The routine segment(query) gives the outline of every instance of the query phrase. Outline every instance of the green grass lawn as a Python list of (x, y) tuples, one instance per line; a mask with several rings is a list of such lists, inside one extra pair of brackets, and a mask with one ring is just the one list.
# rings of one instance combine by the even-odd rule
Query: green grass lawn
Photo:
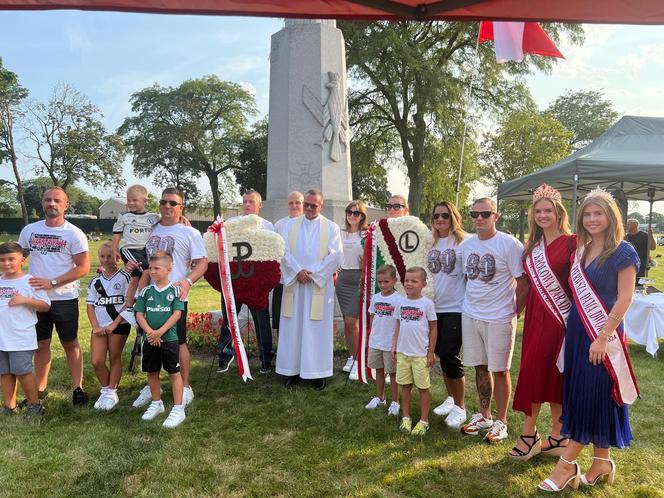
[[(75, 409), (71, 406), (69, 378), (61, 347), (55, 344), (46, 415), (40, 425), (27, 425), (19, 418), (0, 420), (0, 496), (96, 497), (117, 496), (225, 496), (470, 496), (505, 497), (534, 495), (537, 483), (548, 475), (555, 461), (539, 456), (526, 463), (511, 461), (506, 453), (515, 442), (522, 419), (521, 414), (509, 413), (510, 441), (493, 447), (449, 429), (433, 415), (432, 428), (422, 441), (398, 432), (397, 421), (382, 411), (369, 412), (363, 408), (374, 393), (373, 387), (345, 383), (339, 357), (335, 375), (327, 389), (318, 393), (304, 384), (291, 391), (285, 390), (276, 374), (260, 375), (253, 359), (255, 381), (244, 384), (233, 367), (228, 375), (214, 375), (206, 392), (205, 386), (210, 366), (209, 357), (197, 357), (192, 364), (192, 384), (196, 397), (184, 423), (174, 431), (161, 429), (162, 416), (155, 422), (143, 422), (131, 403), (145, 382), (143, 373), (124, 374), (119, 390), (120, 404), (112, 413), (98, 413), (91, 409)], [(643, 395), (630, 412), (635, 440), (630, 449), (613, 452), (619, 470), (615, 485), (590, 488), (578, 493), (586, 496), (664, 496), (664, 431), (661, 427), (661, 405), (664, 398), (664, 366), (661, 358), (652, 359), (641, 345), (629, 347)], [(202, 282), (191, 291), (190, 311), (201, 312), (219, 308), (218, 294)], [(89, 329), (81, 301), (80, 338), (84, 352), (86, 390), (95, 396), (99, 387), (89, 362)], [(467, 402), (470, 413), (478, 410), (473, 372), (469, 368)], [(432, 375), (434, 406), (444, 399), (439, 372)], [(664, 288), (664, 263), (653, 272), (658, 287)], [(512, 371), (516, 383), (520, 352), (518, 340)], [(539, 425), (545, 435), (550, 419), (545, 409)], [(582, 470), (590, 465), (590, 451), (585, 451), (580, 459)], [(172, 399), (167, 388), (163, 399), (168, 405)], [(124, 353), (128, 363), (129, 344)]]

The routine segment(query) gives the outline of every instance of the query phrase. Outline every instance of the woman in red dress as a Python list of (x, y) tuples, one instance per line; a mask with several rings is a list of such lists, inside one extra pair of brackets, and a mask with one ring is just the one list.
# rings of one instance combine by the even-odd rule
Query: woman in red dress
[[(529, 277), (530, 286), (527, 299), (522, 342), (521, 364), (512, 408), (525, 414), (524, 426), (516, 446), (510, 451), (509, 456), (516, 459), (527, 460), (541, 452), (552, 456), (560, 456), (568, 440), (560, 435), (563, 391), (563, 377), (556, 364), (565, 333), (566, 316), (571, 306), (568, 279), (570, 268), (570, 258), (576, 248), (576, 238), (570, 231), (567, 212), (561, 202), (560, 192), (544, 184), (533, 193), (533, 201), (529, 213), (529, 234), (523, 256), (525, 270)], [(542, 403), (550, 403), (552, 425), (547, 441), (543, 443), (538, 433), (536, 423)]]

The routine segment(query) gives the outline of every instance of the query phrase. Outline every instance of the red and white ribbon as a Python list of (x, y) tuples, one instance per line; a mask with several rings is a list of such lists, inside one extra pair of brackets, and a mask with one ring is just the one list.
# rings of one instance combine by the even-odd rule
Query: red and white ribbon
[(375, 242), (375, 231), (377, 228), (377, 223), (375, 222), (370, 225), (365, 236), (363, 267), (361, 277), (358, 350), (356, 354), (357, 363), (358, 381), (362, 383), (368, 383), (368, 379), (373, 379), (374, 375), (372, 371), (367, 365), (367, 357), (369, 338), (371, 331), (371, 324), (369, 308), (375, 287), (376, 257), (377, 246)]
[[(576, 307), (591, 342), (597, 338), (608, 318), (608, 310), (593, 288), (585, 273), (582, 265), (584, 250), (575, 252), (574, 261), (571, 268), (569, 280)], [(608, 339), (608, 348), (604, 361), (604, 365), (613, 382), (612, 397), (619, 406), (626, 404), (632, 404), (640, 394), (628, 353), (625, 334), (619, 335), (616, 330), (622, 329), (622, 323), (617, 329), (613, 331)]]
[[(546, 251), (546, 247), (543, 239), (535, 246), (525, 263), (526, 271), (532, 283), (538, 297), (550, 314), (561, 326), (566, 327), (568, 315), (571, 308), (571, 302), (568, 296), (550, 265)], [(558, 352), (556, 364), (561, 373), (564, 369), (564, 335), (563, 337)]]
[(238, 370), (240, 375), (245, 382), (249, 379), (253, 380), (250, 370), (247, 356), (240, 332), (240, 328), (238, 323), (228, 255), (227, 243), (224, 225), (224, 221), (219, 215), (214, 223), (208, 228), (208, 231), (215, 233), (217, 242), (219, 275), (222, 288), (222, 295), (224, 302), (224, 306), (229, 323), (229, 328), (234, 347), (236, 359), (238, 360)]

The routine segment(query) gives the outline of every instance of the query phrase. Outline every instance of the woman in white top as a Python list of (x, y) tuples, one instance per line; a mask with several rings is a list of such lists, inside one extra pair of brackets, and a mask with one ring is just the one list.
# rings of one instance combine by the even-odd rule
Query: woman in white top
[(436, 344), (436, 353), (439, 357), (448, 396), (444, 403), (434, 409), (435, 414), (446, 417), (445, 421), (448, 426), (459, 429), (466, 420), (466, 412), (464, 403), (465, 383), (463, 366), (460, 357), (460, 352), (462, 344), (461, 311), (465, 290), (465, 278), (462, 272), (462, 259), (459, 247), (467, 235), (462, 226), (460, 213), (452, 202), (442, 201), (434, 207), (432, 218), (432, 229), (434, 244), (428, 255), (428, 267), (432, 274), (435, 292), (434, 299), (437, 317), (438, 338)]
[(350, 378), (353, 380), (357, 379), (357, 366), (354, 360), (354, 355), (357, 349), (358, 333), (359, 301), (359, 286), (361, 274), (361, 265), (363, 249), (361, 243), (361, 238), (367, 226), (367, 212), (365, 204), (360, 200), (354, 200), (345, 207), (345, 229), (340, 230), (343, 246), (343, 260), (336, 283), (335, 290), (344, 321), (345, 340), (350, 355), (343, 370), (351, 373)]

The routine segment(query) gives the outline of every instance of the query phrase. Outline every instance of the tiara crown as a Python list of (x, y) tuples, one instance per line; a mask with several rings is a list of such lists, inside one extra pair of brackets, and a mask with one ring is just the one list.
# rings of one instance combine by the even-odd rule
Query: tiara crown
[(556, 189), (544, 183), (534, 191), (532, 197), (533, 203), (543, 198), (561, 201), (561, 196), (560, 192)]
[(589, 192), (584, 199), (584, 202), (596, 197), (602, 198), (610, 202), (615, 202), (615, 199), (612, 194), (599, 186)]

